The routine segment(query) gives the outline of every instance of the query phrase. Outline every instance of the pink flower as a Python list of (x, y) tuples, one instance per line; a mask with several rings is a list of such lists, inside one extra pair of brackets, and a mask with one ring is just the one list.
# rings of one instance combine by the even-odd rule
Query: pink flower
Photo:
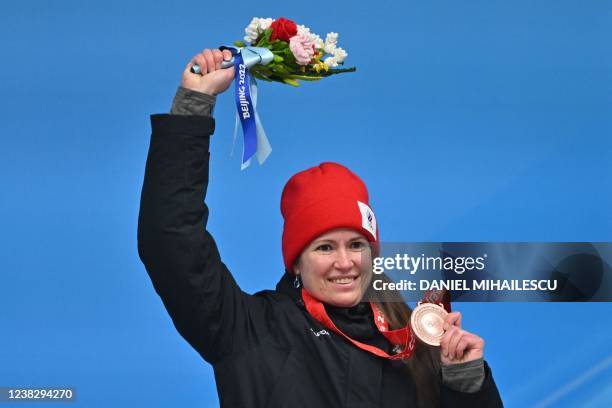
[(312, 59), (314, 55), (314, 49), (313, 44), (309, 36), (305, 34), (299, 34), (290, 38), (289, 45), (291, 51), (295, 58), (296, 62), (300, 65), (308, 65)]

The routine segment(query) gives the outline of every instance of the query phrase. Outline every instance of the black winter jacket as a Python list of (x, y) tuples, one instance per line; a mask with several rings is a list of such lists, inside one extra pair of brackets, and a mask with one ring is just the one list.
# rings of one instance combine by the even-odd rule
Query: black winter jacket
[[(293, 288), (289, 276), (285, 275), (274, 290), (269, 290), (250, 295), (241, 290), (221, 259), (214, 240), (206, 229), (208, 210), (203, 200), (208, 182), (209, 139), (214, 130), (214, 118), (200, 116), (152, 115), (152, 134), (142, 193), (138, 230), (138, 251), (154, 285), (179, 332), (214, 368), (221, 407), (351, 407), (417, 407), (415, 385), (403, 363), (379, 358), (354, 346), (336, 334), (327, 332), (305, 309), (298, 291)], [(486, 379), (480, 391), (472, 394), (457, 392), (439, 384), (441, 406), (446, 407), (501, 407), (501, 401), (489, 368), (485, 363)]]

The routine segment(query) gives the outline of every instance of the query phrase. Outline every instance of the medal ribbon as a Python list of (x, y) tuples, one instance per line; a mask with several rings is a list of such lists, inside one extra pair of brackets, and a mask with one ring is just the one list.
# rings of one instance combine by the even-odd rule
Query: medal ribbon
[(431, 303), (441, 305), (446, 311), (450, 313), (451, 311), (450, 297), (448, 292), (445, 290), (429, 290), (425, 292), (423, 299), (420, 303)]
[(356, 346), (377, 356), (391, 360), (397, 360), (409, 358), (412, 354), (415, 348), (415, 340), (409, 325), (400, 329), (392, 330), (388, 330), (388, 324), (382, 311), (371, 302), (370, 305), (374, 314), (374, 321), (381, 334), (393, 345), (401, 347), (402, 351), (397, 354), (390, 355), (381, 349), (377, 347), (360, 342), (350, 337), (343, 332), (336, 326), (328, 315), (322, 302), (316, 299), (302, 287), (302, 298), (308, 312), (321, 324), (328, 329), (340, 335), (352, 343)]

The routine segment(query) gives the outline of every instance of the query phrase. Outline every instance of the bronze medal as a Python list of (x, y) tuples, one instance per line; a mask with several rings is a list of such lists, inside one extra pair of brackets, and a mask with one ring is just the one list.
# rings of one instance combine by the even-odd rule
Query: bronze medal
[(419, 303), (417, 307), (412, 311), (411, 320), (411, 325), (413, 332), (419, 340), (429, 345), (436, 346), (440, 346), (440, 341), (444, 333), (444, 324), (448, 314), (444, 308), (438, 304), (428, 303)]

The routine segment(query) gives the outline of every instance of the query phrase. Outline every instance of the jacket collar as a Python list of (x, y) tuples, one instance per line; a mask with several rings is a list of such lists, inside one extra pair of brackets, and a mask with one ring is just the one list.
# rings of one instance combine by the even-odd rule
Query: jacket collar
[(301, 295), (301, 290), (294, 287), (294, 275), (285, 272), (279, 281), (276, 286), (276, 291), (284, 294), (289, 296), (298, 306), (303, 307), (304, 305)]
[[(382, 337), (378, 332), (373, 322), (373, 315), (367, 302), (363, 302), (351, 308), (346, 308), (336, 307), (325, 304), (325, 308), (329, 316), (340, 329), (348, 335), (357, 339), (370, 342), (372, 338)], [(276, 286), (276, 290), (290, 297), (301, 309), (306, 310), (301, 293), (301, 288), (297, 289), (294, 286), (294, 275), (285, 272)], [(382, 345), (388, 345), (385, 341)]]

